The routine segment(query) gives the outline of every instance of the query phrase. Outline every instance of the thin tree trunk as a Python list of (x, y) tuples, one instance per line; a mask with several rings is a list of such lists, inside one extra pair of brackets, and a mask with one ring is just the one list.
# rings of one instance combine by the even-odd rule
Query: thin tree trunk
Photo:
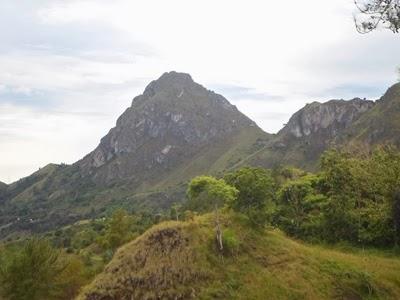
[(215, 205), (215, 211), (216, 229), (216, 237), (217, 243), (219, 247), (219, 249), (222, 253), (223, 249), (222, 232), (219, 219), (219, 214), (218, 207), (219, 206)]

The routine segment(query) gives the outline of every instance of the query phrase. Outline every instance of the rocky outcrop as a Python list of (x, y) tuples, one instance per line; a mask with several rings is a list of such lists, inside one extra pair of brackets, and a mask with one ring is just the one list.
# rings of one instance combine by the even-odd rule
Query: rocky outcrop
[(279, 133), (280, 136), (289, 136), (299, 138), (309, 136), (323, 130), (328, 130), (329, 136), (335, 136), (346, 128), (347, 128), (364, 113), (369, 110), (374, 106), (374, 102), (357, 98), (348, 101), (342, 100), (332, 100), (325, 103), (314, 102), (307, 105), (292, 116), (287, 124)]
[(252, 157), (251, 162), (252, 164), (270, 168), (285, 165), (293, 165), (307, 169), (317, 169), (320, 155), (326, 150), (332, 147), (342, 144), (346, 131), (352, 127), (362, 116), (374, 108), (375, 102), (357, 98), (348, 101), (342, 100), (332, 100), (325, 103), (314, 102), (307, 105), (293, 115), (285, 126), (264, 149)]

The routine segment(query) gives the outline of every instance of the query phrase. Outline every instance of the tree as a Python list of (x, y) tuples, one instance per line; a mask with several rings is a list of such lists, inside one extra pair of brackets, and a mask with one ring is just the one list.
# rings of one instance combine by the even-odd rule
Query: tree
[(187, 194), (190, 202), (198, 208), (207, 209), (214, 207), (215, 220), (216, 226), (216, 239), (220, 251), (223, 251), (223, 239), (219, 213), (219, 208), (225, 204), (234, 202), (238, 193), (237, 189), (227, 184), (223, 179), (219, 179), (209, 176), (199, 176), (191, 180), (188, 187)]
[(232, 207), (236, 210), (241, 211), (245, 211), (250, 208), (263, 209), (265, 206), (267, 200), (272, 201), (275, 194), (275, 183), (270, 172), (264, 169), (258, 168), (245, 167), (233, 173), (227, 174), (224, 178), (227, 183), (235, 187), (239, 192), (238, 196), (235, 201), (231, 203)]
[(170, 213), (171, 219), (176, 219), (174, 220), (179, 221), (179, 218), (181, 213), (182, 205), (178, 203), (174, 203), (171, 207)]
[(133, 218), (125, 210), (121, 209), (117, 209), (113, 214), (107, 225), (107, 229), (106, 230), (105, 235), (102, 240), (102, 243), (104, 247), (109, 249), (114, 250), (132, 238), (132, 232), (131, 227), (133, 223)]
[(221, 207), (225, 204), (233, 202), (236, 198), (238, 193), (237, 189), (229, 185), (222, 179), (217, 179), (213, 177), (209, 176), (198, 176), (191, 180), (188, 187), (187, 193), (188, 199), (187, 208), (194, 211), (201, 212), (211, 211), (216, 208), (214, 206)]
[(359, 12), (360, 13), (354, 17), (357, 31), (361, 33), (368, 33), (380, 27), (388, 29), (394, 32), (394, 33), (398, 33), (400, 29), (400, 0), (354, 0), (355, 3)]
[(393, 208), (392, 210), (394, 227), (395, 241), (395, 245), (398, 246), (399, 246), (400, 238), (400, 190), (397, 190), (394, 195)]
[(276, 185), (270, 171), (264, 169), (258, 168), (245, 167), (234, 172), (228, 174), (224, 177), (225, 181), (236, 188), (239, 192), (238, 197), (233, 201), (229, 203), (230, 207), (239, 212), (246, 214), (249, 218), (250, 222), (254, 225), (261, 227), (268, 221), (267, 205), (272, 203), (275, 197)]
[(326, 196), (320, 192), (321, 177), (317, 175), (313, 175), (309, 174), (299, 178), (286, 182), (281, 188), (278, 193), (278, 207), (276, 215), (278, 225), (282, 227), (287, 233), (309, 239), (315, 239), (320, 237), (323, 217), (322, 210), (327, 200)]
[(71, 259), (52, 247), (48, 241), (43, 239), (34, 238), (25, 242), (23, 246), (11, 248), (1, 256), (0, 267), (0, 288), (1, 294), (4, 298), (12, 300), (23, 300), (62, 299), (74, 296), (79, 288), (83, 284), (82, 265), (75, 260), (69, 260)]

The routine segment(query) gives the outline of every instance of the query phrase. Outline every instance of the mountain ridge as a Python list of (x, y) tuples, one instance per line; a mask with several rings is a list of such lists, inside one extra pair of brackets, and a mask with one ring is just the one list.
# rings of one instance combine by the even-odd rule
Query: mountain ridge
[(101, 140), (99, 145), (90, 153), (72, 165), (53, 166), (44, 168), (49, 172), (39, 171), (11, 185), (1, 200), (5, 203), (0, 221), (0, 227), (8, 224), (6, 232), (0, 232), (1, 236), (26, 228), (41, 231), (77, 220), (101, 214), (116, 205), (123, 205), (137, 209), (150, 209), (158, 211), (168, 208), (172, 202), (179, 201), (184, 198), (185, 188), (182, 184), (189, 178), (211, 170), (215, 173), (222, 171), (253, 151), (253, 145), (260, 141), (266, 141), (271, 137), (221, 95), (215, 93), (194, 82), (189, 74), (169, 72), (149, 84), (141, 95), (134, 98), (131, 105), (118, 119), (115, 126)]
[[(399, 145), (400, 119), (400, 84), (395, 85), (377, 102), (357, 98), (350, 100), (331, 100), (323, 103), (315, 102), (307, 105), (294, 114), (284, 128), (274, 135), (265, 132), (221, 95), (215, 93), (194, 82), (190, 74), (174, 72), (166, 72), (158, 79), (149, 83), (141, 94), (133, 99), (131, 105), (118, 119), (115, 125), (101, 140), (98, 146), (90, 153), (72, 165), (57, 165), (51, 164), (29, 176), (6, 186), (0, 194), (0, 238), (21, 230), (43, 231), (78, 220), (104, 214), (116, 207), (159, 212), (169, 208), (175, 202), (183, 201), (185, 197), (185, 183), (193, 177), (202, 174), (216, 175), (245, 165), (272, 168), (290, 164), (310, 171), (317, 169), (319, 156), (327, 149), (358, 141), (371, 144), (389, 142)], [(380, 132), (384, 140), (374, 141), (367, 132)]]

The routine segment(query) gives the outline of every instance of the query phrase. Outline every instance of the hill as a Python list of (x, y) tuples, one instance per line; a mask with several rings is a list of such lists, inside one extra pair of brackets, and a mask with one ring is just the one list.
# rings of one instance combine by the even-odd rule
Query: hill
[(398, 83), (389, 88), (382, 98), (377, 101), (375, 106), (364, 114), (349, 128), (345, 132), (344, 140), (347, 142), (360, 142), (366, 144), (373, 145), (385, 143), (390, 143), (399, 147), (400, 145), (400, 83)]
[(318, 246), (312, 246), (288, 238), (277, 230), (253, 231), (239, 215), (225, 214), (221, 217), (224, 235), (224, 253), (219, 252), (215, 244), (215, 229), (214, 216), (210, 214), (184, 222), (167, 222), (155, 226), (133, 241), (120, 248), (104, 271), (84, 290), (79, 298), (88, 300), (113, 299), (400, 299), (400, 259), (391, 257), (385, 257), (366, 251), (344, 252)]

